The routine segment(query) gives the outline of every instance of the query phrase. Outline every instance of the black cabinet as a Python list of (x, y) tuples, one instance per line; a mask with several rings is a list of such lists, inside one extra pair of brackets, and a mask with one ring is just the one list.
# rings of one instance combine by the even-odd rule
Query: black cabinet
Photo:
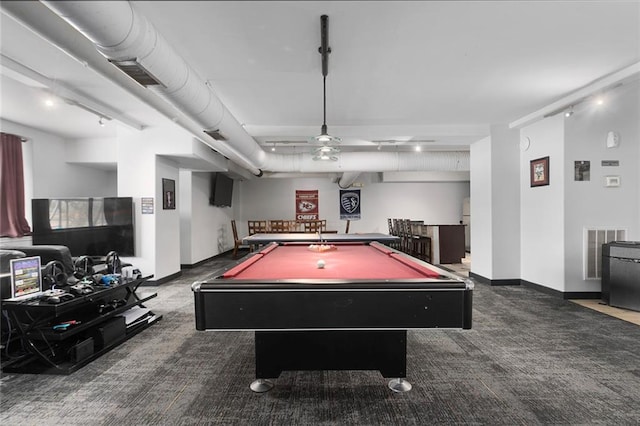
[(640, 242), (626, 241), (617, 241), (602, 245), (602, 300), (612, 306), (639, 311), (640, 311)]
[(76, 297), (71, 300), (55, 304), (47, 302), (44, 298), (27, 301), (2, 301), (2, 308), (12, 328), (19, 338), (8, 343), (19, 347), (21, 352), (17, 354), (9, 347), (7, 352), (12, 359), (3, 359), (3, 372), (62, 374), (70, 374), (161, 319), (162, 317), (145, 308), (144, 302), (156, 297), (156, 293), (138, 293), (138, 287), (149, 277), (122, 282), (107, 288), (96, 286), (94, 292)]
[(444, 264), (461, 263), (466, 254), (465, 251), (465, 225), (427, 225), (427, 234), (431, 239), (432, 243), (431, 263), (438, 264)]

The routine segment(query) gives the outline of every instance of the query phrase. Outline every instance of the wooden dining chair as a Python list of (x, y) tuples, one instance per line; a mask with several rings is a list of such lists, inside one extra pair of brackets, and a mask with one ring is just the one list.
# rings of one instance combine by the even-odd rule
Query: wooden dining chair
[(233, 256), (234, 260), (237, 256), (237, 254), (239, 249), (242, 245), (242, 241), (239, 237), (238, 235), (237, 228), (235, 220), (231, 220), (232, 229), (234, 241), (234, 246), (232, 258)]
[(318, 231), (322, 231), (321, 226), (321, 222), (317, 220), (309, 220), (303, 222), (304, 230), (305, 233), (317, 233)]
[(248, 229), (249, 235), (252, 235), (258, 233), (267, 233), (268, 231), (267, 221), (265, 220), (250, 220), (246, 223), (248, 223)]
[[(287, 229), (285, 232), (285, 221), (283, 220), (270, 220), (269, 223), (269, 229), (271, 233), (281, 233), (286, 232), (289, 230)], [(288, 224), (287, 223), (287, 228), (288, 228)]]

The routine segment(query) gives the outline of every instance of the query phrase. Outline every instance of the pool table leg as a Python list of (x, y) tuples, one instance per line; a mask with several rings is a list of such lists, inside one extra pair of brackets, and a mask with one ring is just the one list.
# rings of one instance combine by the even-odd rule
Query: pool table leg
[(388, 386), (392, 391), (400, 393), (409, 391), (413, 388), (412, 387), (411, 383), (406, 380), (402, 378), (396, 378), (389, 381)]
[(274, 387), (274, 383), (268, 380), (264, 379), (257, 379), (250, 384), (250, 389), (254, 392), (258, 393), (262, 393), (266, 392), (270, 390)]

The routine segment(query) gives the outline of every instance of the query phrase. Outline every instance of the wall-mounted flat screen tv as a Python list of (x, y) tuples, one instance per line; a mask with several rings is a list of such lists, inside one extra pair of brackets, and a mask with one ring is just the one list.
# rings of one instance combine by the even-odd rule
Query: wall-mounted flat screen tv
[(119, 256), (134, 256), (134, 205), (132, 197), (107, 197), (103, 198), (66, 198), (32, 199), (32, 208), (33, 245), (62, 245), (67, 246), (73, 256), (87, 255), (92, 256), (104, 256), (111, 251), (116, 251)]
[(212, 205), (222, 207), (231, 207), (233, 192), (233, 179), (222, 173), (211, 173), (210, 196), (209, 203)]

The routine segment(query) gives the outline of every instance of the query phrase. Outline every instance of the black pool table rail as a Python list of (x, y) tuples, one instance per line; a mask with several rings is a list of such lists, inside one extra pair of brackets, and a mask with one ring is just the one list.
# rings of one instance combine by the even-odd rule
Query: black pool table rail
[(204, 289), (194, 292), (195, 298), (196, 330), (338, 330), (342, 329), (361, 330), (365, 329), (378, 330), (440, 328), (455, 328), (470, 329), (472, 322), (472, 290), (466, 289), (342, 289), (307, 290), (241, 289), (233, 290), (228, 288), (219, 290)]

